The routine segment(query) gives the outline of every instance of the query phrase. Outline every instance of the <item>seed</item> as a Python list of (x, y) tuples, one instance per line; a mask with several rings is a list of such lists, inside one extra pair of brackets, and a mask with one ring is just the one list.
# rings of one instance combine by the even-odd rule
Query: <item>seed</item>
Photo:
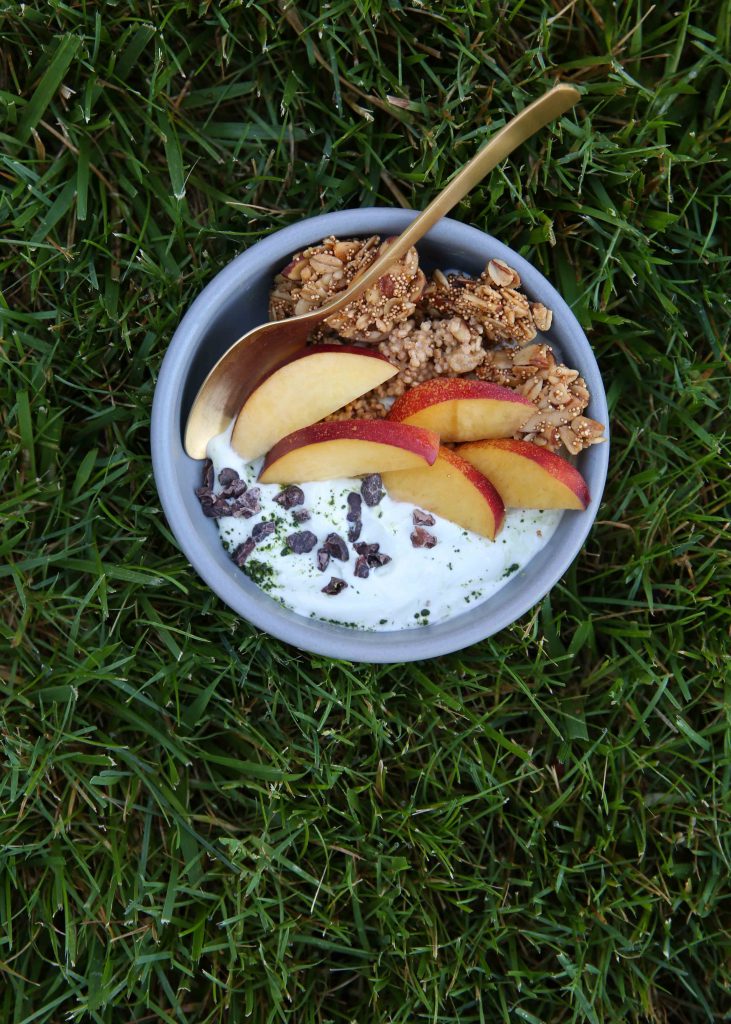
[(235, 481), (239, 480), (239, 475), (236, 470), (227, 467), (221, 470), (218, 477), (220, 484), (224, 487), (226, 487)]
[(347, 516), (347, 520), (350, 522), (356, 522), (361, 518), (362, 510), (362, 499), (360, 495), (355, 492), (350, 492), (347, 497), (347, 502), (349, 509)]
[(437, 543), (437, 538), (423, 527), (417, 526), (412, 532), (410, 536), (412, 546), (416, 548), (433, 548)]
[(265, 521), (257, 524), (253, 527), (251, 536), (256, 543), (260, 542), (275, 531), (275, 523), (272, 521)]
[(290, 485), (275, 496), (273, 500), (286, 510), (304, 503), (304, 493), (301, 488), (295, 485)]
[(294, 553), (298, 554), (310, 552), (317, 542), (317, 538), (315, 534), (310, 531), (305, 530), (292, 534), (287, 537), (287, 544)]
[(237, 546), (233, 552), (231, 557), (237, 566), (242, 567), (255, 547), (256, 543), (252, 536), (245, 541)]
[(347, 546), (344, 540), (336, 533), (332, 533), (327, 536), (323, 545), (323, 549), (327, 551), (332, 557), (344, 561), (349, 561), (349, 554)]
[(433, 526), (435, 523), (435, 519), (433, 515), (420, 509), (414, 509), (412, 515), (413, 523), (417, 526)]
[(382, 479), (380, 475), (376, 473), (365, 477), (362, 482), (360, 489), (363, 499), (368, 507), (374, 507), (378, 505), (384, 496), (384, 492), (382, 486)]
[(337, 595), (348, 586), (346, 581), (332, 576), (330, 580), (326, 586), (322, 588), (322, 592), (329, 595)]

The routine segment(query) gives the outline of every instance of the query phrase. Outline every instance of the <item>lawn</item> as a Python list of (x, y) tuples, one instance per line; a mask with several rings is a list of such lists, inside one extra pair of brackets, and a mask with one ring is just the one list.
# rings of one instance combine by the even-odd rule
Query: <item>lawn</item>
[[(699, 1022), (731, 1019), (731, 862), (728, 489), (729, 259), (731, 5), (709, 1), (464, 3), (297, 0), (293, 3), (3, 1), (0, 5), (0, 292), (2, 449), (0, 880), (0, 1021), (4, 1022), (234, 1022), (488, 1024), (492, 1022)], [(220, 268), (262, 236), (312, 213), (370, 204), (423, 206), (496, 127), (559, 78), (581, 86), (582, 103), (498, 169), (453, 214), (516, 247), (558, 285), (588, 332), (606, 381), (612, 417), (612, 458), (604, 503), (582, 555), (543, 602), (511, 627), (460, 654), (409, 665), (370, 666), (307, 656), (248, 627), (210, 593), (180, 555), (160, 510), (151, 472), (148, 424), (157, 371), (180, 315)]]

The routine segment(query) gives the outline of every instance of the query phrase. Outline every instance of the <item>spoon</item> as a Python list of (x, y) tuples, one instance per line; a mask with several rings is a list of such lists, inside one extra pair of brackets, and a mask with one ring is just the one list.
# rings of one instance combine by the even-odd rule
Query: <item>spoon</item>
[(207, 442), (227, 428), (256, 384), (266, 373), (301, 349), (314, 326), (355, 299), (398, 260), (483, 179), (485, 175), (528, 138), (572, 107), (581, 95), (572, 86), (559, 84), (525, 108), (492, 136), (489, 142), (455, 175), (450, 182), (368, 268), (354, 279), (349, 286), (327, 304), (298, 316), (257, 326), (238, 339), (216, 363), (204, 381), (195, 399), (186, 424), (184, 446), (189, 456), (199, 459), (205, 458)]

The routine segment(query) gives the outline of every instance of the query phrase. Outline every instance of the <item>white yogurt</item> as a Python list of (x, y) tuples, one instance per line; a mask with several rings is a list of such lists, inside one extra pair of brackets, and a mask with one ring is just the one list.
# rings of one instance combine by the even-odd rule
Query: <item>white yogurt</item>
[[(413, 505), (392, 500), (386, 494), (375, 508), (362, 504), (362, 530), (358, 541), (380, 544), (380, 551), (393, 559), (387, 565), (373, 569), (365, 580), (354, 576), (356, 554), (351, 543), (347, 563), (332, 558), (324, 573), (317, 568), (317, 551), (329, 533), (336, 533), (348, 541), (347, 494), (360, 491), (360, 479), (343, 479), (299, 485), (305, 496), (304, 505), (286, 511), (272, 500), (283, 489), (278, 485), (263, 485), (256, 482), (263, 459), (246, 462), (230, 447), (231, 427), (208, 443), (208, 457), (213, 461), (217, 490), (219, 473), (225, 466), (236, 470), (247, 485), (261, 487), (261, 512), (249, 519), (226, 517), (217, 520), (223, 544), (230, 553), (250, 536), (255, 523), (274, 519), (277, 528), (252, 553), (243, 569), (282, 605), (301, 615), (367, 630), (395, 630), (441, 622), (489, 599), (549, 541), (560, 520), (562, 511), (508, 510), (503, 527), (494, 542), (438, 517), (428, 531), (437, 537), (437, 545), (430, 549), (411, 546)], [(317, 535), (318, 543), (308, 554), (294, 554), (287, 547), (286, 537), (304, 529)], [(334, 596), (321, 593), (332, 576), (346, 581), (347, 587)], [(292, 513), (306, 507), (312, 518), (298, 524)]]

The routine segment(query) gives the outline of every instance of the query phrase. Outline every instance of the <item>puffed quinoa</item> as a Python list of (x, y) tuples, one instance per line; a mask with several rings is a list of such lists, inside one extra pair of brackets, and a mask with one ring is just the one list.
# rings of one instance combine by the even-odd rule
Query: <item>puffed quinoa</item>
[(351, 419), (361, 419), (384, 418), (387, 412), (386, 408), (373, 391), (369, 392), (326, 417), (324, 421), (339, 421)]
[[(392, 242), (390, 238), (379, 244), (377, 235), (363, 242), (355, 240), (342, 241), (331, 236), (321, 243), (296, 254), (287, 266), (276, 277), (270, 299), (270, 315), (274, 320), (302, 314), (323, 305), (348, 286), (356, 275), (368, 267)], [(325, 326), (348, 340), (376, 342), (386, 337), (393, 327), (412, 316), (427, 280), (420, 269), (416, 250), (412, 247), (400, 260), (395, 261), (365, 293), (325, 321)]]
[(379, 344), (379, 351), (401, 369), (399, 373), (381, 386), (378, 393), (387, 396), (401, 395), (408, 387), (437, 376), (452, 376), (471, 372), (483, 361), (485, 354), (482, 343), (482, 330), (480, 326), (468, 324), (464, 319), (458, 316), (443, 319), (410, 320), (391, 331), (386, 339)]
[(513, 437), (528, 440), (555, 451), (563, 444), (571, 454), (577, 454), (583, 449), (604, 440), (604, 427), (598, 422), (583, 415), (589, 401), (590, 396), (584, 380), (575, 369), (557, 363), (549, 345), (534, 344), (521, 348), (492, 350), (486, 353), (484, 363), (475, 371), (478, 377), (516, 390), (531, 400), (538, 409)]
[[(377, 388), (329, 416), (328, 420), (385, 417), (384, 400), (399, 396), (411, 387), (434, 377), (470, 374), (517, 390), (535, 403), (537, 411), (514, 436), (556, 450), (563, 445), (573, 454), (604, 439), (602, 425), (583, 415), (591, 397), (579, 372), (557, 362), (547, 344), (526, 344), (551, 327), (552, 312), (540, 303), (530, 302), (522, 292), (520, 275), (501, 259), (491, 259), (478, 279), (435, 271), (427, 285), (415, 248), (398, 261), (365, 294), (315, 328), (309, 343), (378, 343), (379, 351), (400, 369), (396, 375)], [(342, 290), (388, 246), (391, 239), (341, 240), (332, 236), (297, 254), (277, 276), (270, 298), (270, 316), (281, 319), (320, 307)]]

